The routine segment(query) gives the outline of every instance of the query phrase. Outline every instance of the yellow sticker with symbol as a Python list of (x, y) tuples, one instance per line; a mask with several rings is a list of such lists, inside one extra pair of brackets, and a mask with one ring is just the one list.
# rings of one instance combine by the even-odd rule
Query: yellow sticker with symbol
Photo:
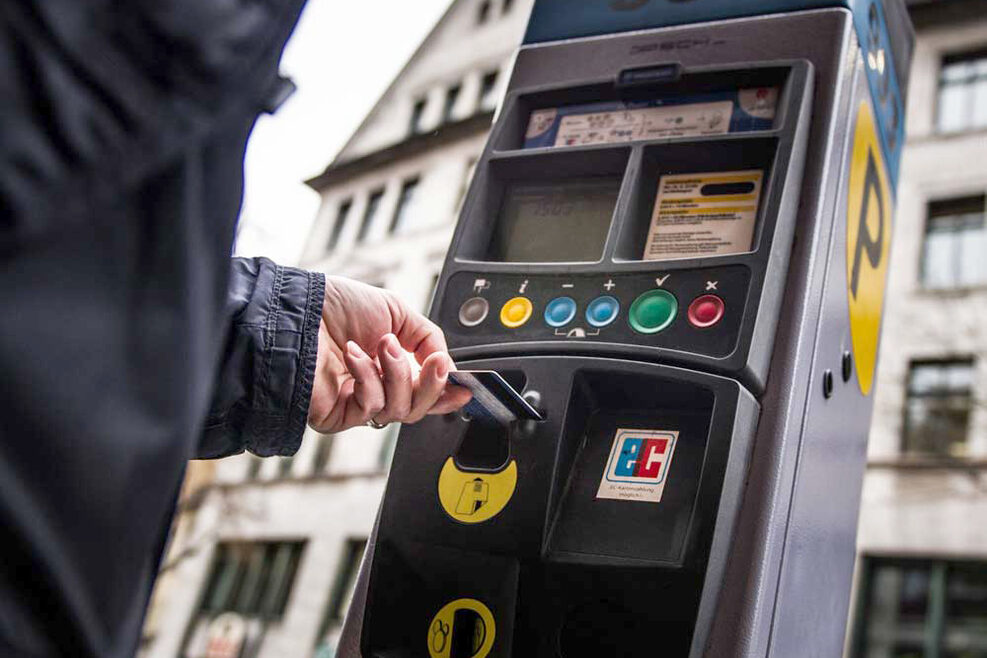
[(493, 646), (496, 632), (496, 627), (493, 615), (487, 606), (475, 599), (461, 598), (448, 603), (438, 611), (429, 624), (427, 641), (430, 658), (451, 658), (455, 646), (455, 655), (473, 658), (483, 658), (489, 654)]
[(509, 502), (513, 495), (517, 482), (517, 466), (515, 460), (511, 460), (507, 467), (496, 473), (469, 472), (458, 469), (450, 456), (446, 461), (440, 473), (438, 483), (438, 494), (440, 502), (445, 512), (456, 521), (469, 524), (481, 523), (497, 515)]
[(892, 227), (892, 195), (879, 141), (877, 129), (870, 103), (865, 99), (858, 108), (849, 172), (846, 224), (847, 230), (846, 258), (849, 313), (852, 345), (855, 355), (858, 384), (862, 395), (869, 395), (873, 387), (877, 359)]

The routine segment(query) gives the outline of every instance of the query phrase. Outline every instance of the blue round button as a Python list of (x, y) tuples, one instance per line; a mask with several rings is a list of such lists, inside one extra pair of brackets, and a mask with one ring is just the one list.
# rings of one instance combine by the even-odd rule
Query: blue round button
[(620, 305), (618, 300), (614, 297), (606, 295), (595, 298), (588, 306), (586, 312), (586, 319), (589, 324), (595, 327), (603, 327), (608, 325), (614, 321), (619, 313)]
[(577, 308), (576, 302), (571, 297), (557, 297), (549, 302), (546, 307), (544, 313), (544, 318), (547, 325), (554, 327), (561, 327), (569, 323), (574, 318)]

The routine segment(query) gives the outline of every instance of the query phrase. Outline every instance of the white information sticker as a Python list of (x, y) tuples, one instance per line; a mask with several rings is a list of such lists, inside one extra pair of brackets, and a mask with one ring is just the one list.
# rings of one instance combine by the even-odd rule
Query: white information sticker
[(659, 179), (658, 192), (642, 259), (653, 260), (706, 257), (748, 252), (751, 248), (762, 185), (763, 174), (761, 170), (665, 175)]
[(595, 498), (656, 503), (660, 502), (667, 479), (679, 433), (675, 431), (621, 428), (616, 430), (612, 448)]
[[(729, 100), (715, 102), (664, 106), (569, 115), (562, 117), (554, 146), (568, 146), (616, 143), (637, 140), (724, 134), (729, 132), (733, 102)], [(530, 125), (536, 125), (545, 121), (533, 113)]]

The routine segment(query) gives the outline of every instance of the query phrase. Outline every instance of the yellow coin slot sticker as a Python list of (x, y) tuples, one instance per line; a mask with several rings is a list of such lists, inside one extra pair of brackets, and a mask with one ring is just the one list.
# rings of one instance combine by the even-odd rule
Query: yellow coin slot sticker
[(873, 113), (869, 102), (865, 99), (858, 108), (850, 165), (846, 221), (847, 231), (846, 256), (849, 314), (852, 344), (855, 355), (858, 384), (862, 394), (866, 396), (872, 391), (876, 366), (892, 228), (892, 198)]
[[(429, 624), (427, 641), (430, 658), (451, 658), (454, 644), (458, 645), (460, 650), (457, 655), (467, 655), (471, 658), (485, 658), (490, 652), (493, 646), (496, 630), (493, 614), (483, 603), (475, 599), (461, 598), (448, 603), (439, 610)], [(463, 648), (467, 648), (471, 653), (463, 653)]]
[(496, 473), (465, 472), (458, 469), (450, 456), (445, 463), (440, 473), (438, 483), (438, 493), (440, 502), (445, 512), (456, 521), (468, 524), (481, 523), (494, 517), (508, 504), (513, 495), (517, 482), (517, 468), (515, 460), (511, 460), (507, 467)]

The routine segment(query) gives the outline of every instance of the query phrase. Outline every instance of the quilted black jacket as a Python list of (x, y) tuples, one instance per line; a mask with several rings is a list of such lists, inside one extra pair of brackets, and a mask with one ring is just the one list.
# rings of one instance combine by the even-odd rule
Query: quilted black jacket
[(291, 454), (298, 446), (307, 415), (324, 287), (323, 277), (256, 259), (229, 258), (241, 196), (244, 145), (258, 113), (276, 105), (285, 87), (276, 72), (281, 51), (301, 9), (302, 0), (17, 0), (0, 2), (0, 410), (0, 657), (124, 658), (133, 655), (186, 461), (252, 451), (260, 455)]

